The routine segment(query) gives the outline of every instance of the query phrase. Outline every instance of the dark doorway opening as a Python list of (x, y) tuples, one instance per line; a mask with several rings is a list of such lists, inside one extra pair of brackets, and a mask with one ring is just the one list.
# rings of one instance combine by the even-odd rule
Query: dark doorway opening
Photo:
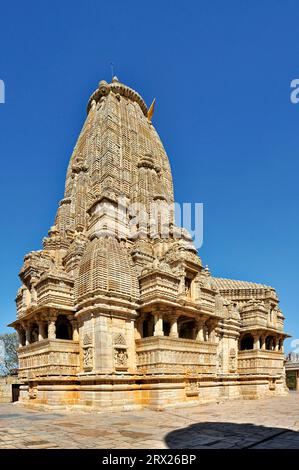
[(163, 321), (163, 326), (164, 336), (169, 336), (170, 334), (170, 323), (167, 321)]
[(20, 390), (20, 384), (12, 384), (12, 400), (13, 402), (17, 402), (19, 400)]
[(59, 339), (71, 340), (72, 338), (72, 327), (70, 322), (65, 316), (61, 315), (57, 317), (56, 328), (56, 338)]
[(242, 350), (252, 350), (253, 348), (253, 337), (251, 335), (247, 335), (243, 337), (241, 341), (240, 348)]

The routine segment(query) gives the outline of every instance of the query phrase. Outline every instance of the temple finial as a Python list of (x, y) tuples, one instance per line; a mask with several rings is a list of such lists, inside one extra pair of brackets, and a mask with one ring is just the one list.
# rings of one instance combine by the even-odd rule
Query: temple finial
[(147, 117), (150, 122), (152, 121), (153, 113), (154, 115), (154, 111), (156, 99), (155, 97), (148, 111)]

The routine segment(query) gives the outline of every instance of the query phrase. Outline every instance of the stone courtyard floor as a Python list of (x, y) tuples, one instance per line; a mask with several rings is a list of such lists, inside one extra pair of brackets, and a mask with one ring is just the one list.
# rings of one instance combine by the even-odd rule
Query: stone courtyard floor
[(215, 449), (232, 448), (299, 449), (299, 393), (292, 392), (286, 397), (248, 401), (233, 401), (160, 411), (143, 410), (112, 413), (32, 410), (18, 404), (0, 404), (0, 449), (19, 449), (58, 448), (70, 449), (77, 448), (134, 448), (167, 448), (178, 449), (182, 448)]

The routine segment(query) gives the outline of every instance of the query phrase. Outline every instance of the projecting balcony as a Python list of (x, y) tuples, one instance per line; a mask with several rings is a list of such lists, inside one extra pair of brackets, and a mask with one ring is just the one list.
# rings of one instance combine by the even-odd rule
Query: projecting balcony
[(16, 299), (17, 309), (17, 315), (18, 319), (21, 319), (37, 308), (53, 307), (62, 310), (73, 311), (74, 304), (73, 289), (74, 282), (69, 279), (47, 274), (42, 277), (35, 285), (31, 292), (25, 287), (20, 288)]
[(20, 348), (18, 352), (19, 356), (19, 376), (21, 380), (33, 380), (36, 378), (44, 378), (56, 376), (66, 378), (73, 378), (79, 370), (79, 341), (56, 339), (44, 339), (44, 340), (36, 342)]
[(283, 367), (284, 361), (284, 355), (282, 351), (265, 350), (257, 349), (238, 351), (238, 372), (241, 374), (253, 374), (280, 375)]
[(46, 306), (63, 308), (69, 309), (74, 306), (73, 291), (73, 281), (66, 278), (62, 278), (57, 276), (47, 274), (39, 280), (39, 281), (36, 285), (36, 305), (39, 307), (44, 307)]
[(253, 315), (249, 315), (243, 314), (242, 317), (242, 325), (244, 329), (248, 329), (254, 327), (258, 327), (264, 329), (268, 327), (268, 323), (267, 318), (266, 316), (259, 315), (257, 314)]
[(136, 340), (137, 366), (137, 372), (144, 374), (175, 374), (179, 373), (212, 374), (216, 374), (216, 343), (210, 342), (200, 341), (182, 338), (175, 338), (164, 336), (152, 336)]
[(157, 299), (174, 302), (177, 300), (179, 280), (177, 277), (170, 273), (162, 272), (149, 272), (142, 275), (139, 280), (140, 282), (141, 300), (144, 304)]

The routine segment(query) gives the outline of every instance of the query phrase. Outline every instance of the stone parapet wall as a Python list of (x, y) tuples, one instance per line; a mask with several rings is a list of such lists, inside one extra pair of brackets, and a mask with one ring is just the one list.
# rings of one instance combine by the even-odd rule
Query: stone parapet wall
[(74, 376), (79, 370), (79, 343), (75, 341), (56, 339), (46, 339), (26, 346), (19, 349), (19, 377), (23, 380), (33, 380), (38, 377), (63, 375), (64, 376)]
[(179, 338), (159, 337), (149, 337), (136, 340), (137, 370), (140, 373), (181, 373), (192, 372), (202, 374), (216, 374), (216, 344)]
[(274, 374), (281, 375), (283, 371), (284, 356), (282, 352), (275, 351), (261, 350), (248, 350), (244, 351), (238, 351), (238, 372), (241, 374)]

